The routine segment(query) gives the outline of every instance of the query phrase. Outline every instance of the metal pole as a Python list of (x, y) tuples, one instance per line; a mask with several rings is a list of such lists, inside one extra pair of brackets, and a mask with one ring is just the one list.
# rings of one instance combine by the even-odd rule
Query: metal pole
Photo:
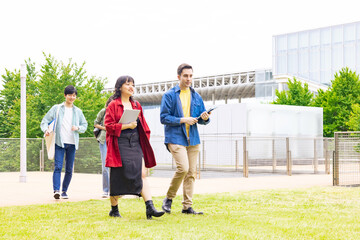
[(235, 140), (235, 170), (238, 171), (239, 165), (239, 159), (238, 144), (238, 140)]
[(26, 166), (27, 162), (26, 155), (26, 148), (27, 150), (26, 143), (26, 71), (25, 64), (21, 64), (20, 74), (21, 86), (21, 123), (20, 144), (20, 182), (26, 182), (27, 178), (26, 173)]
[[(203, 170), (205, 169), (205, 164), (206, 158), (205, 153), (206, 155), (205, 150), (205, 140), (203, 140), (202, 143), (202, 156)], [(199, 166), (200, 168), (200, 165)]]
[(198, 163), (198, 170), (197, 168), (196, 175), (197, 179), (200, 179), (201, 177), (201, 153), (199, 150)]
[(273, 172), (277, 171), (276, 170), (276, 160), (275, 145), (275, 139), (272, 139), (272, 154), (273, 160), (272, 160), (273, 162), (272, 164)]
[(44, 137), (42, 140), (42, 145), (41, 154), (42, 152), (41, 157), (41, 161), (42, 165), (41, 163), (42, 168), (41, 171), (44, 171), (45, 170), (44, 157), (44, 147), (45, 149), (44, 144)]
[(335, 138), (335, 150), (333, 154), (333, 184), (334, 186), (338, 186), (339, 184), (339, 133), (336, 133), (334, 134)]
[(291, 176), (292, 172), (291, 166), (292, 162), (291, 164), (291, 159), (290, 146), (289, 139), (287, 136), (286, 141), (286, 154), (287, 170), (287, 175)]
[(325, 153), (325, 172), (326, 174), (330, 174), (330, 169), (329, 158), (328, 143), (328, 138), (325, 138), (324, 146), (325, 150), (324, 149)]
[(318, 163), (317, 150), (316, 141), (316, 137), (314, 140), (314, 173), (317, 174), (318, 172)]
[(248, 177), (248, 158), (247, 160), (248, 156), (246, 146), (246, 136), (244, 136), (243, 139), (243, 177)]

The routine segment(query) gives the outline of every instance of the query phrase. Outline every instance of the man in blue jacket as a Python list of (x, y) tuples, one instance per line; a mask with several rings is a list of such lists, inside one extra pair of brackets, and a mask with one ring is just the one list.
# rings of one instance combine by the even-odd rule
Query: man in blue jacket
[(208, 124), (210, 120), (209, 115), (206, 111), (203, 101), (200, 95), (191, 87), (193, 74), (192, 66), (184, 63), (179, 66), (177, 72), (179, 84), (165, 93), (162, 98), (160, 117), (165, 130), (165, 143), (168, 149), (171, 153), (176, 163), (177, 168), (163, 203), (162, 208), (165, 212), (170, 213), (172, 201), (176, 194), (182, 182), (183, 184), (183, 206), (182, 213), (189, 214), (204, 214), (200, 212), (193, 211), (192, 204), (193, 188), (195, 180), (197, 158), (200, 150), (200, 139), (197, 124)]

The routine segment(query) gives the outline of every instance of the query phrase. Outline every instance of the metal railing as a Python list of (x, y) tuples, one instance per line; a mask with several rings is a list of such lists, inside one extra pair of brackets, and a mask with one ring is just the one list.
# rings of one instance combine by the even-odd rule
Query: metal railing
[(333, 168), (333, 186), (360, 186), (360, 132), (335, 132), (335, 146)]
[[(203, 171), (211, 170), (218, 171), (233, 171), (241, 173), (244, 177), (248, 177), (250, 173), (275, 173), (291, 175), (294, 173), (323, 173), (330, 174), (331, 166), (331, 157), (334, 150), (334, 140), (331, 138), (306, 138), (284, 137), (252, 137), (224, 135), (205, 135), (201, 137), (201, 148), (198, 164), (198, 170)], [(167, 152), (163, 144), (163, 137), (151, 137), (151, 141), (157, 160), (157, 168), (168, 169), (175, 169), (171, 154)]]
[[(252, 137), (228, 135), (202, 135), (198, 164), (198, 178), (200, 175), (200, 171), (226, 171), (239, 172), (239, 176), (247, 177), (253, 173), (272, 173), (292, 175), (298, 173), (323, 173), (330, 174), (331, 166), (331, 162), (330, 158), (334, 149), (334, 139), (330, 138), (306, 138), (284, 137)], [(98, 143), (94, 138), (80, 138), (79, 149), (76, 153), (74, 171), (84, 173), (101, 173), (101, 161)], [(27, 139), (27, 171), (53, 171), (53, 161), (47, 159), (45, 145), (43, 139)], [(19, 171), (20, 139), (0, 139), (0, 172)], [(154, 151), (157, 162), (155, 169), (175, 169), (176, 167), (171, 155), (167, 150), (164, 144), (164, 137), (156, 136), (151, 136), (150, 140)]]

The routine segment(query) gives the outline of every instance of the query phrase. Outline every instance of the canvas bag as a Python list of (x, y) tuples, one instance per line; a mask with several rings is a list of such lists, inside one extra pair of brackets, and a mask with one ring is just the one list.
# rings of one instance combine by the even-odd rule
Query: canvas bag
[(44, 136), (46, 144), (47, 151), (48, 157), (49, 160), (53, 160), (55, 155), (55, 144), (56, 132), (56, 128), (58, 117), (59, 111), (61, 104), (59, 104), (57, 110), (56, 117), (53, 121), (49, 123), (48, 128), (49, 136)]

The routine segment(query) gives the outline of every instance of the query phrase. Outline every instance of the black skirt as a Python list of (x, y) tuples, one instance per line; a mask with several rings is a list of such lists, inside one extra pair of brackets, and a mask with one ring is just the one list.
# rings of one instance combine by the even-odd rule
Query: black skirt
[(110, 170), (110, 196), (127, 195), (134, 195), (141, 196), (141, 192), (143, 184), (142, 181), (142, 161), (143, 155), (139, 139), (139, 136), (137, 128), (133, 129), (127, 129), (122, 131), (120, 136), (118, 139), (118, 144), (122, 163), (122, 167), (112, 167)]

